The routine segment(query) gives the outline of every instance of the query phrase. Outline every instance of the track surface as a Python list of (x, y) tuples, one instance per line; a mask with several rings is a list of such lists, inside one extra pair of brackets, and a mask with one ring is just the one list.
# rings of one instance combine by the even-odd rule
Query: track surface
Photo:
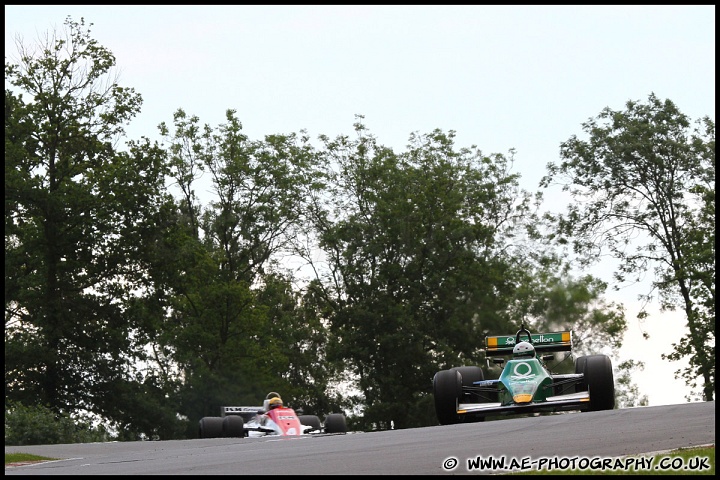
[[(356, 475), (389, 474), (428, 475), (435, 474), (502, 473), (498, 470), (469, 468), (468, 461), (478, 457), (535, 462), (542, 458), (570, 459), (575, 457), (587, 459), (636, 455), (715, 443), (715, 401), (617, 410), (508, 419), (478, 423), (375, 432), (297, 438), (209, 439), (5, 447), (5, 453), (22, 452), (63, 459), (39, 464), (5, 467), (5, 475), (146, 475), (347, 474)], [(457, 459), (457, 465), (451, 469), (443, 468), (453, 463), (451, 457)]]

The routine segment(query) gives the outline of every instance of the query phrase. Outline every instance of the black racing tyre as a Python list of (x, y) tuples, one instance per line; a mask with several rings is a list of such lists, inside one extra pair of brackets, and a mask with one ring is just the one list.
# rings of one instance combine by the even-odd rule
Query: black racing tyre
[[(459, 372), (461, 376), (461, 381), (463, 389), (466, 387), (472, 387), (475, 382), (484, 380), (484, 374), (480, 366), (462, 366), (460, 367), (455, 367), (451, 369)], [(482, 403), (481, 399), (466, 392), (461, 403)], [(468, 417), (465, 421), (477, 422), (481, 422), (486, 419), (483, 417)]]
[(324, 426), (324, 433), (346, 433), (347, 431), (346, 420), (344, 414), (329, 414), (325, 417)]
[(458, 424), (457, 408), (458, 402), (462, 394), (462, 380), (460, 372), (454, 368), (449, 370), (442, 370), (436, 373), (433, 379), (433, 393), (436, 413), (438, 420), (441, 425)]
[[(575, 359), (575, 374), (583, 373), (583, 375), (585, 371), (585, 367), (587, 360), (588, 356), (581, 356)], [(585, 377), (583, 380), (576, 384), (575, 389), (576, 393), (588, 391), (588, 386)]]
[(314, 427), (311, 433), (317, 433), (321, 431), (322, 427), (321, 422), (318, 416), (312, 415), (301, 415), (297, 417), (302, 425)]
[(223, 417), (203, 417), (199, 422), (199, 438), (217, 438), (222, 436), (223, 430)]
[(474, 382), (484, 380), (484, 374), (480, 366), (462, 366), (460, 367), (455, 367), (451, 369), (459, 372), (461, 376), (462, 386), (465, 387), (472, 386)]
[(584, 376), (587, 383), (590, 396), (591, 411), (612, 410), (615, 405), (615, 394), (612, 364), (610, 358), (605, 355), (591, 355), (586, 357), (584, 369)]
[(246, 436), (246, 432), (244, 428), (244, 421), (242, 417), (234, 415), (230, 415), (223, 418), (222, 431), (223, 437), (238, 437), (242, 438)]

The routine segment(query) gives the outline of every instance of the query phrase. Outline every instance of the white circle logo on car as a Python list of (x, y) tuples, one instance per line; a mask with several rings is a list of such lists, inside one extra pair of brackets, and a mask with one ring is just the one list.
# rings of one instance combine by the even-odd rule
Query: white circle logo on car
[[(528, 379), (534, 377), (532, 366), (526, 362), (520, 362), (515, 364), (513, 371), (514, 375), (510, 377), (515, 380), (519, 380)], [(521, 371), (521, 367), (524, 367), (524, 371)]]

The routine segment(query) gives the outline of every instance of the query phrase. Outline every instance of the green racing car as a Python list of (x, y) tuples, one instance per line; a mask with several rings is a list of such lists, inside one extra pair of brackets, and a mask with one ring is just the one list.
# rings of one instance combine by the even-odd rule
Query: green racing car
[(515, 335), (493, 336), (486, 337), (486, 356), (493, 359), (494, 363), (504, 365), (499, 378), (486, 380), (480, 366), (461, 366), (437, 372), (433, 379), (433, 393), (437, 417), (441, 425), (483, 421), (486, 417), (544, 412), (612, 410), (615, 404), (614, 380), (611, 359), (606, 355), (599, 354), (576, 357), (575, 362), (575, 373), (557, 374), (550, 371), (546, 362), (554, 358), (554, 352), (572, 352), (572, 331), (531, 334), (523, 324)]

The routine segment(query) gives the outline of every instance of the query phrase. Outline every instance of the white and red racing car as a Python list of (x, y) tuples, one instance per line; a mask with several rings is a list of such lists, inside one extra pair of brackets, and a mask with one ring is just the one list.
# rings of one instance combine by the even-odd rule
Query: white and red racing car
[(334, 413), (326, 415), (322, 424), (319, 417), (315, 415), (297, 415), (294, 409), (284, 406), (278, 393), (270, 392), (264, 401), (262, 406), (227, 406), (221, 407), (221, 417), (203, 417), (199, 422), (199, 438), (238, 437), (260, 437), (269, 435), (284, 436), (294, 436), (318, 434), (343, 434), (347, 432), (345, 416), (339, 413)]

